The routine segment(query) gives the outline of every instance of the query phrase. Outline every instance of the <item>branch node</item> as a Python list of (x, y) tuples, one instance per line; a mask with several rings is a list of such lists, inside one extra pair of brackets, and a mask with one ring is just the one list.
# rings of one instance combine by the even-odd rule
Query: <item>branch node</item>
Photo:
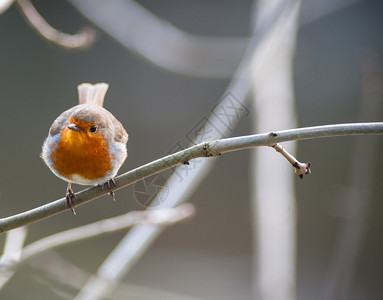
[(270, 132), (269, 135), (269, 137), (277, 137), (278, 134), (274, 132)]
[(203, 148), (202, 148), (205, 153), (205, 156), (208, 157), (216, 157), (221, 155), (222, 154), (218, 152), (218, 153), (213, 151), (210, 149), (210, 145), (209, 142), (205, 142), (207, 143), (204, 143)]
[(206, 158), (207, 157), (211, 157), (212, 155), (211, 151), (210, 150), (209, 143), (205, 142), (207, 143), (204, 143), (203, 148), (202, 148), (205, 153)]

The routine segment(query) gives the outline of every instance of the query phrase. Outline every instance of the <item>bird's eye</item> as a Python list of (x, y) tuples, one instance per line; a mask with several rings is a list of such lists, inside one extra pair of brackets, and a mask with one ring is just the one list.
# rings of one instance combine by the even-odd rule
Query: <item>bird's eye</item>
[(89, 131), (93, 133), (96, 132), (97, 128), (97, 125), (94, 125), (90, 127), (89, 130)]

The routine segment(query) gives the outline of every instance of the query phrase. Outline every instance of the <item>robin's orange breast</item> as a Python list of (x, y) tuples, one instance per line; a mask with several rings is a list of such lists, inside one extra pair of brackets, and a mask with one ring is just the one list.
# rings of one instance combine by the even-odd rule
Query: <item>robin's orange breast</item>
[(90, 134), (86, 131), (73, 131), (68, 128), (64, 128), (61, 133), (61, 137), (57, 146), (50, 155), (53, 163), (52, 167), (60, 174), (68, 179), (72, 179), (74, 175), (80, 176), (87, 180), (96, 180), (104, 177), (109, 172), (112, 170), (111, 155), (106, 142), (102, 135)]

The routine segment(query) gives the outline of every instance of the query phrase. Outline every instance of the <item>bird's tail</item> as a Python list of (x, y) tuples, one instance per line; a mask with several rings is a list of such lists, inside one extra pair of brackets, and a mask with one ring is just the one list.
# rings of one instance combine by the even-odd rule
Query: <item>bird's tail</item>
[(99, 83), (92, 85), (94, 84), (87, 83), (83, 83), (79, 85), (78, 84), (79, 104), (93, 104), (98, 105), (102, 107), (103, 105), (104, 99), (109, 86), (107, 83)]

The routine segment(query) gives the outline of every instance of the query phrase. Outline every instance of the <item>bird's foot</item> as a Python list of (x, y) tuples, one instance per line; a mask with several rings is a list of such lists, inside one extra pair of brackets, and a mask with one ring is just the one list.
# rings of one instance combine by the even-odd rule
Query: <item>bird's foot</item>
[(103, 190), (106, 187), (109, 191), (108, 195), (110, 195), (112, 197), (113, 201), (117, 201), (115, 199), (115, 193), (112, 191), (113, 187), (117, 187), (117, 185), (114, 179), (112, 178), (110, 179), (102, 185)]
[(71, 209), (71, 210), (74, 215), (76, 215), (76, 214), (73, 203), (73, 199), (78, 199), (78, 198), (75, 194), (71, 188), (71, 183), (68, 183), (68, 185), (66, 193), (66, 206)]

